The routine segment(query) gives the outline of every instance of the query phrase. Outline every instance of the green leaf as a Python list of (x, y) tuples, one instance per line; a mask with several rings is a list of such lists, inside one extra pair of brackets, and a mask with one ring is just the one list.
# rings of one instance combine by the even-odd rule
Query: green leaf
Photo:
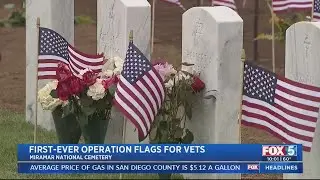
[(81, 127), (86, 127), (86, 126), (88, 123), (88, 116), (84, 114), (78, 114), (78, 120)]
[(50, 95), (54, 98), (58, 98), (57, 91), (56, 90), (52, 90), (50, 93)]
[(183, 129), (179, 127), (180, 128), (176, 128), (176, 130), (174, 134), (174, 138), (181, 138), (183, 135)]
[(15, 4), (9, 3), (11, 4), (6, 4), (4, 5), (4, 9), (6, 9), (10, 10), (15, 8)]
[(79, 24), (93, 24), (96, 22), (89, 16), (82, 15), (78, 16), (75, 16), (74, 20), (76, 25)]
[(69, 115), (74, 113), (75, 110), (74, 105), (72, 102), (69, 102), (68, 104), (62, 107), (63, 112), (62, 117), (63, 118)]
[(112, 86), (108, 88), (109, 93), (113, 96), (114, 96), (116, 90), (116, 86)]
[(169, 143), (169, 133), (166, 131), (161, 131), (160, 138), (160, 139), (159, 143)]
[(185, 112), (188, 119), (190, 120), (192, 117), (192, 107), (191, 103), (186, 103), (185, 107), (183, 108), (185, 108)]
[(172, 125), (175, 129), (175, 127), (179, 127), (181, 123), (181, 119), (179, 118), (173, 118), (172, 121)]
[(194, 140), (194, 136), (192, 132), (188, 129), (186, 129), (185, 133), (186, 131), (186, 133), (184, 137), (182, 139), (182, 143), (185, 144), (191, 144)]
[(108, 108), (109, 104), (109, 101), (108, 103), (104, 97), (103, 99), (97, 100), (99, 101), (94, 101), (94, 106), (95, 106), (97, 110), (104, 110)]
[(83, 113), (87, 116), (89, 116), (95, 113), (96, 109), (95, 107), (91, 106), (82, 106), (81, 108)]
[(93, 100), (91, 97), (85, 96), (83, 96), (80, 98), (81, 106), (86, 107), (88, 107), (92, 105), (94, 101)]
[(158, 131), (157, 127), (155, 127), (151, 129), (149, 136), (150, 140), (155, 140), (157, 137), (157, 133), (158, 135), (157, 131)]
[(159, 124), (160, 131), (161, 130), (166, 130), (167, 128), (167, 122), (165, 121), (161, 121)]
[(272, 40), (273, 38), (274, 37), (270, 34), (269, 34), (262, 33), (258, 35), (254, 40)]

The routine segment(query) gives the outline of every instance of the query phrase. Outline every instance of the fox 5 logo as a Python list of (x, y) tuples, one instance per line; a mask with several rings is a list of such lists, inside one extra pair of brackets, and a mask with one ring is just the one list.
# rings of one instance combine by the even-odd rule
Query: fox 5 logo
[(262, 156), (296, 156), (297, 154), (297, 146), (295, 145), (263, 145), (262, 148)]

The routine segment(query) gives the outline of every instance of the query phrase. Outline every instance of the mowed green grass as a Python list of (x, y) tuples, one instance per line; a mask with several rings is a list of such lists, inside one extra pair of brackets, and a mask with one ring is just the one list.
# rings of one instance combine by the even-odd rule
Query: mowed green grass
[[(0, 110), (0, 179), (119, 179), (119, 174), (88, 174), (90, 175), (82, 174), (52, 175), (38, 175), (17, 174), (17, 144), (24, 144), (33, 143), (33, 134), (34, 126), (26, 122), (24, 115), (6, 110)], [(37, 137), (37, 143), (57, 143), (56, 136), (54, 132), (49, 132), (38, 128)], [(158, 179), (158, 176), (155, 174), (123, 174), (122, 179)], [(179, 175), (174, 175), (171, 179), (184, 179)]]

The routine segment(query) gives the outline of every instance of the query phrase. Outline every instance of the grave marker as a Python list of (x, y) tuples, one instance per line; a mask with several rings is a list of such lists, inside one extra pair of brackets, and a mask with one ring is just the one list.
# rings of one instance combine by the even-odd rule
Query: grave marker
[[(320, 24), (312, 22), (300, 22), (293, 25), (286, 30), (286, 35), (285, 74), (287, 78), (308, 84), (320, 87), (320, 71), (319, 73), (320, 62), (319, 58), (320, 54), (319, 50), (320, 36)], [(316, 179), (320, 177), (319, 164), (320, 166), (320, 131), (319, 118), (317, 124), (312, 146), (311, 152), (303, 152), (303, 174), (284, 174), (284, 179)]]
[[(198, 99), (198, 103), (193, 112), (193, 118), (187, 122), (187, 126), (194, 133), (195, 139), (194, 143), (206, 143), (210, 144), (227, 143), (239, 143), (239, 131), (238, 116), (240, 109), (241, 87), (241, 55), (243, 39), (243, 21), (237, 13), (229, 8), (221, 6), (222, 7), (195, 7), (190, 9), (183, 14), (182, 37), (182, 61), (188, 63), (195, 64), (193, 69), (200, 74), (200, 78), (205, 82), (206, 86), (204, 92), (211, 90), (217, 90), (216, 95), (216, 100), (212, 99)], [(185, 177), (194, 178), (215, 178), (219, 179), (224, 178), (240, 178), (240, 175), (228, 174), (189, 174)]]
[[(74, 0), (26, 0), (26, 68), (26, 121), (33, 122), (34, 124), (35, 118), (35, 112), (36, 94), (38, 90), (36, 90), (36, 79), (37, 59), (38, 46), (36, 20), (39, 16), (40, 20), (40, 26), (52, 29), (57, 32), (61, 35), (72, 45), (74, 41)], [(50, 111), (43, 111), (40, 104), (38, 104), (38, 125), (48, 130), (53, 130), (55, 129), (51, 113)], [(49, 80), (39, 80), (38, 89), (41, 89)]]
[[(124, 59), (125, 57), (129, 42), (129, 36), (130, 30), (133, 30), (133, 39), (134, 43), (149, 60), (150, 58), (150, 44), (151, 22), (151, 7), (147, 0), (97, 0), (97, 47), (98, 53), (104, 53), (106, 58), (110, 58), (118, 56)], [(109, 124), (106, 138), (108, 142), (106, 143), (122, 143), (123, 139), (123, 127), (126, 127), (125, 143), (137, 143), (138, 139), (137, 130), (135, 133), (135, 128), (128, 120), (124, 121), (124, 117), (114, 108), (112, 115), (112, 119)]]

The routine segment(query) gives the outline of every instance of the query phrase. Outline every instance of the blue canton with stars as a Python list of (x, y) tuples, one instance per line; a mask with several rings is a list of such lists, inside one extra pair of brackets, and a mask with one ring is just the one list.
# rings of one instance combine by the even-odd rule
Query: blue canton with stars
[(69, 44), (68, 43), (63, 37), (54, 31), (50, 29), (46, 28), (40, 27), (39, 32), (39, 55), (51, 55), (60, 57), (66, 60), (69, 60), (68, 47)]
[(132, 40), (129, 44), (129, 46), (127, 52), (126, 57), (123, 68), (122, 75), (128, 82), (132, 84), (139, 80), (142, 76), (144, 76), (146, 72), (150, 71), (152, 68), (152, 66), (149, 61), (133, 43)]
[(251, 65), (247, 63), (245, 63), (244, 67), (243, 88), (243, 94), (252, 98), (258, 99), (266, 102), (273, 105), (274, 101), (275, 91), (277, 79), (274, 73), (268, 71), (256, 66)]
[(314, 3), (314, 12), (319, 13), (320, 13), (320, 0), (315, 0)]

